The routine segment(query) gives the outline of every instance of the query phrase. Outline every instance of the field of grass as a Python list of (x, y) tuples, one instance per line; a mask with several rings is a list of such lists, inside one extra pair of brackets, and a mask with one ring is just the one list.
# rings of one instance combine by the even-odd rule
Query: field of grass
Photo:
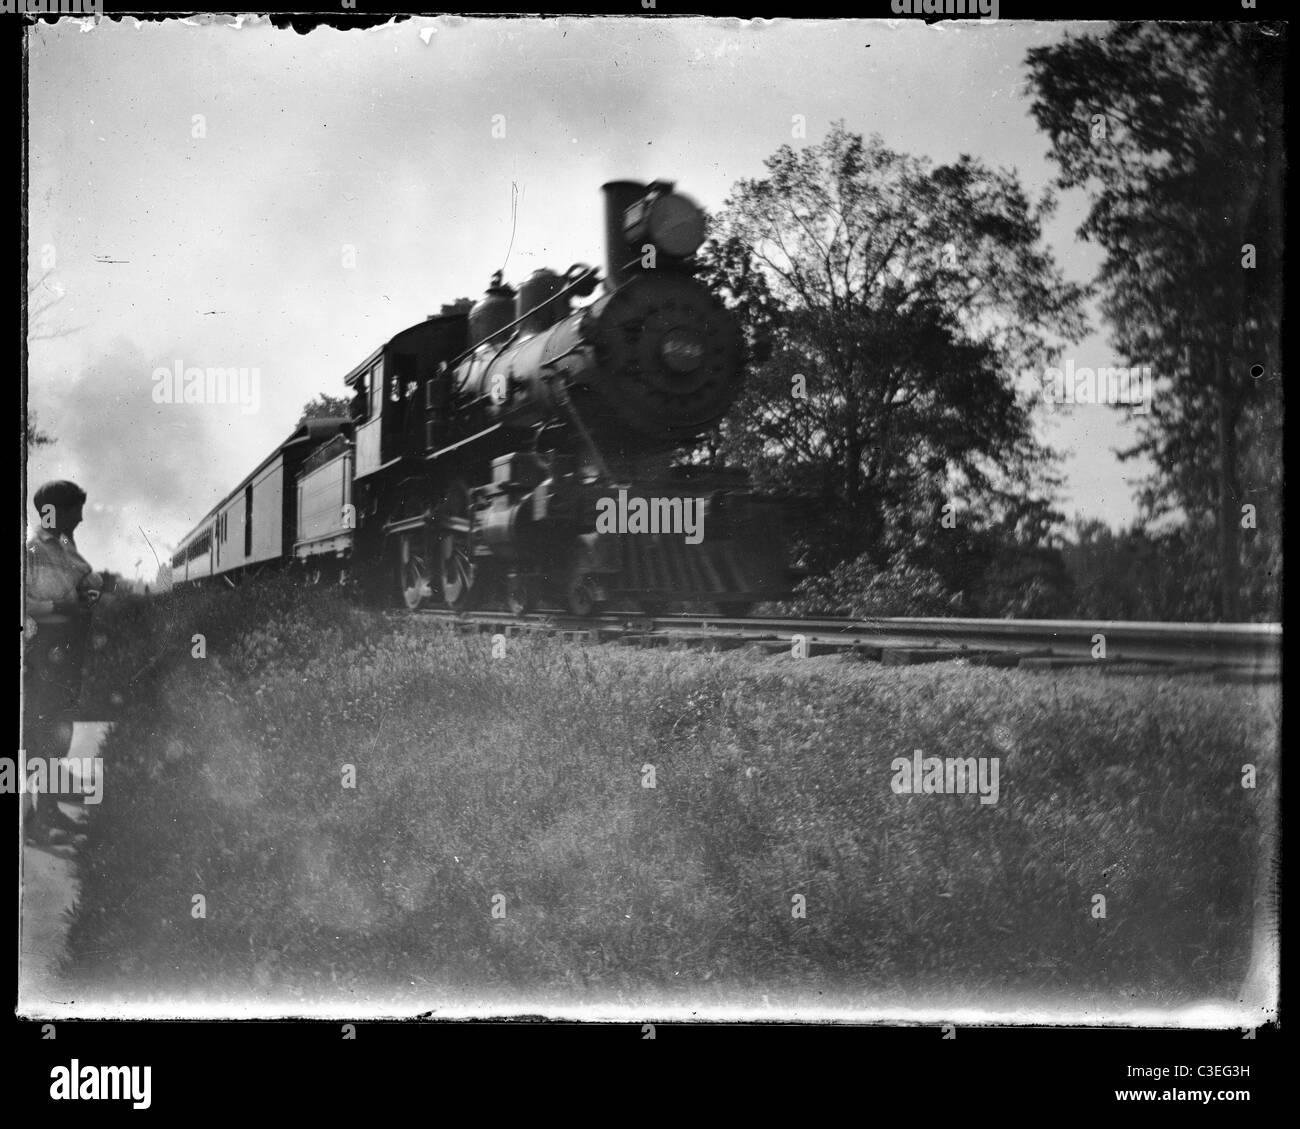
[[(463, 636), (352, 606), (330, 591), (300, 592), (276, 584), (118, 604), (103, 615), (87, 690), (117, 721), (105, 750), (106, 790), (84, 853), (83, 892), (70, 935), (70, 970), (87, 1000), (280, 998), (289, 1009), (365, 998), (500, 1001), (816, 1004), (852, 1008), (923, 998), (969, 1003), (1027, 998), (1160, 1007), (1236, 996), (1249, 960), (1259, 850), (1275, 809), (1277, 690), (1217, 685), (1203, 679), (1030, 673), (945, 664), (901, 669), (823, 659), (634, 650), (511, 638), (498, 658), (488, 636)], [(891, 761), (918, 748), (927, 756), (999, 757), (1001, 793), (995, 805), (971, 795), (895, 795)], [(1242, 788), (1242, 763), (1258, 765), (1259, 787)], [(194, 633), (206, 635), (206, 658), (191, 657)]]

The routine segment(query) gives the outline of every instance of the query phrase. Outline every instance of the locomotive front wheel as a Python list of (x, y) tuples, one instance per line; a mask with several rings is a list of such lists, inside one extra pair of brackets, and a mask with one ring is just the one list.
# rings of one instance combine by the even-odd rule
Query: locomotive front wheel
[(539, 602), (539, 587), (535, 578), (513, 575), (507, 578), (507, 605), (512, 615), (521, 616), (529, 614), (537, 609)]
[(416, 611), (424, 604), (431, 594), (430, 585), (430, 569), (421, 549), (422, 539), (417, 540), (417, 535), (408, 533), (401, 537), (401, 553), (399, 565), (399, 585), (404, 605), (411, 611)]
[(449, 491), (439, 511), (437, 522), (438, 526), (440, 567), (444, 600), (449, 608), (458, 612), (470, 610), (477, 601), (480, 591), (478, 570), (471, 555), (469, 493), (462, 484), (456, 483)]

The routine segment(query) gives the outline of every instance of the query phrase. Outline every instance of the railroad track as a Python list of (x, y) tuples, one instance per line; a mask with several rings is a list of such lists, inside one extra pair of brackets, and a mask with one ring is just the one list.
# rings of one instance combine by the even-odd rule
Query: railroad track
[(462, 631), (516, 635), (539, 633), (580, 641), (647, 647), (678, 645), (715, 651), (746, 647), (807, 657), (834, 654), (891, 665), (901, 665), (962, 660), (973, 664), (1043, 670), (1095, 667), (1114, 673), (1209, 673), (1224, 681), (1270, 681), (1280, 677), (1282, 630), (1280, 624), (1216, 624), (1089, 621), (926, 618), (823, 618), (749, 617), (742, 619), (690, 614), (653, 616), (617, 612), (582, 618), (546, 612), (517, 617), (505, 612), (458, 613), (427, 609), (417, 614)]

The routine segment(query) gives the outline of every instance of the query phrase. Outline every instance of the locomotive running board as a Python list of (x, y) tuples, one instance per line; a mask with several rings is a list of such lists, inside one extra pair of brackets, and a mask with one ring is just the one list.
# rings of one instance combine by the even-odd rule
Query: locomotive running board
[(383, 530), (385, 536), (424, 528), (428, 522), (424, 514), (390, 523), (385, 523)]
[(456, 451), (460, 448), (480, 440), (502, 429), (502, 424), (496, 423), (477, 433), (439, 450), (425, 455), (426, 460), (434, 460)]

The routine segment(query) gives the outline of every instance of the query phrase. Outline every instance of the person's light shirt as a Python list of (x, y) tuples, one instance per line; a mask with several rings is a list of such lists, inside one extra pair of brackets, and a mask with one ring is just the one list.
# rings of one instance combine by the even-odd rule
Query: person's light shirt
[(83, 596), (93, 602), (103, 588), (103, 579), (81, 555), (71, 535), (38, 527), (29, 532), (26, 547), (26, 578), (25, 583), (26, 613), (38, 623), (59, 623), (68, 621), (68, 615), (55, 611), (54, 604), (58, 602), (72, 602)]

